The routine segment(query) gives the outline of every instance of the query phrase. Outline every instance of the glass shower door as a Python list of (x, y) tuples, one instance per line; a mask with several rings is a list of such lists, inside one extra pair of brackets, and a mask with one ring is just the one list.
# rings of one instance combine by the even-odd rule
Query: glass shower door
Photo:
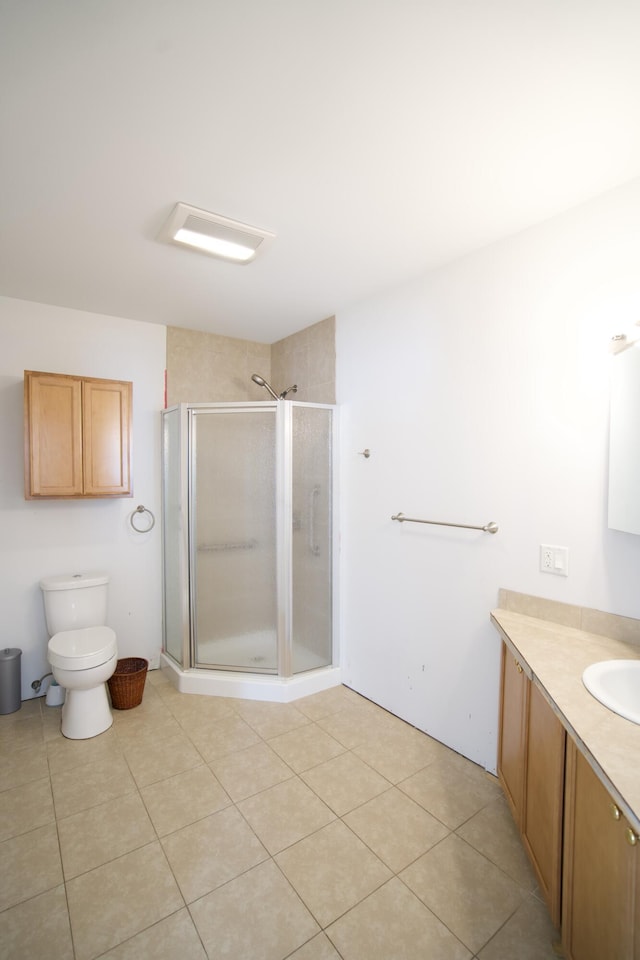
[(163, 412), (162, 424), (163, 460), (162, 486), (163, 506), (163, 614), (164, 650), (181, 666), (185, 666), (184, 660), (189, 638), (187, 545), (186, 496), (185, 479), (183, 471), (184, 458), (183, 441), (183, 422), (180, 408), (173, 408)]
[(277, 673), (276, 509), (276, 405), (265, 409), (204, 408), (191, 410), (191, 492), (192, 637), (194, 666), (268, 673)]
[(333, 537), (332, 530), (332, 441), (333, 411), (329, 408), (293, 404), (291, 405), (292, 421), (292, 542), (291, 565), (292, 589), (292, 672), (296, 674), (332, 664), (332, 598)]

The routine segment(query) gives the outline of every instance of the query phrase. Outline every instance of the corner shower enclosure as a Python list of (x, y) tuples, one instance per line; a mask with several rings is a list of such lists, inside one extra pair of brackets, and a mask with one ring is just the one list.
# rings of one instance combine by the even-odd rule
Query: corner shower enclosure
[(335, 580), (334, 440), (336, 409), (331, 405), (279, 401), (181, 404), (163, 411), (163, 547), (164, 569), (163, 665), (171, 669), (176, 684), (181, 691), (285, 701), (340, 683), (334, 630)]

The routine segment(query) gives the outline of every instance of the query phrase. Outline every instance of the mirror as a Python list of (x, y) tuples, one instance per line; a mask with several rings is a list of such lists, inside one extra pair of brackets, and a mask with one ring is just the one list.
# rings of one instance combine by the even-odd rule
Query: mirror
[(609, 472), (608, 526), (613, 529), (640, 535), (640, 345), (630, 347), (612, 357), (610, 421)]

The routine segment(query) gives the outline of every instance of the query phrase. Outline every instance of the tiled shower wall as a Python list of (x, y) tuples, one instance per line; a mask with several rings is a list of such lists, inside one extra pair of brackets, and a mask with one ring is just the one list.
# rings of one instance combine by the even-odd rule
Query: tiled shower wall
[(296, 383), (299, 391), (291, 399), (313, 402), (335, 403), (335, 321), (333, 317), (315, 324), (271, 345), (175, 327), (167, 327), (167, 406), (182, 402), (204, 402), (261, 400), (270, 399), (268, 393), (251, 381), (251, 374), (257, 373), (269, 381), (278, 393)]
[(331, 317), (273, 344), (271, 348), (271, 365), (272, 383), (278, 392), (295, 383), (299, 386), (297, 394), (290, 398), (303, 401), (335, 404), (335, 318)]

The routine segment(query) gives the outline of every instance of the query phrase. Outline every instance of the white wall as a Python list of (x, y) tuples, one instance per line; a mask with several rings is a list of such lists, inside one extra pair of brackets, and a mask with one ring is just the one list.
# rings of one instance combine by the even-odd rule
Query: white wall
[[(488, 618), (500, 587), (640, 618), (640, 537), (608, 530), (606, 515), (609, 369), (608, 339), (640, 319), (640, 180), (570, 212), (337, 316), (337, 379), (342, 428), (342, 628), (346, 683), (488, 768), (495, 769), (500, 641)], [(390, 522), (397, 511), (420, 518), (476, 524), (497, 521), (498, 535)], [(539, 544), (567, 545), (571, 569), (566, 579), (538, 572)], [(368, 446), (373, 453), (368, 460), (357, 454)]]
[[(156, 661), (161, 647), (160, 411), (162, 407), (166, 327), (0, 297), (0, 590), (0, 646), (22, 648), (22, 698), (32, 697), (31, 681), (47, 673), (46, 650), (47, 636), (39, 580), (46, 575), (92, 569), (106, 570), (111, 577), (107, 622), (117, 631), (119, 656), (138, 655)], [(25, 501), (23, 491), (23, 369), (133, 381), (133, 498), (90, 501)], [(151, 509), (158, 519), (151, 533), (134, 534), (129, 522), (130, 514), (140, 502)]]

